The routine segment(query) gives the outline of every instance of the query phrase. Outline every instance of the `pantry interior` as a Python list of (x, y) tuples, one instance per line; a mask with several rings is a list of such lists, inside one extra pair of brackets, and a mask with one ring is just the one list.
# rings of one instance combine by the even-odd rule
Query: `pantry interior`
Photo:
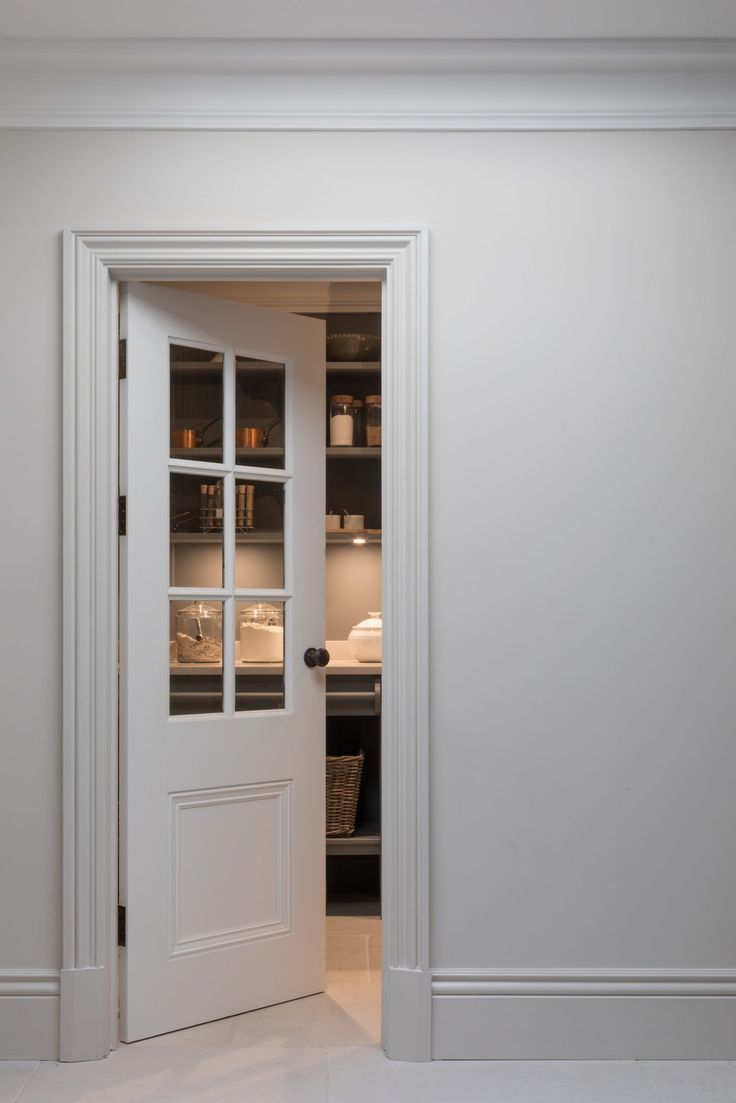
[[(325, 370), (325, 577), (326, 717), (327, 831), (325, 840), (328, 971), (341, 965), (330, 957), (330, 931), (340, 931), (334, 945), (372, 929), (371, 952), (376, 976), (375, 945), (380, 946), (381, 696), (381, 284), (377, 282), (230, 281), (162, 284), (179, 290), (324, 319), (326, 327)], [(222, 555), (222, 484), (217, 480), (179, 473), (171, 475), (170, 555), (171, 586), (184, 587), (207, 581), (208, 563), (215, 586)], [(221, 459), (220, 397), (210, 381), (221, 369), (216, 354), (171, 345), (171, 408), (172, 458)], [(235, 691), (238, 711), (283, 707), (283, 602), (242, 603), (237, 609)], [(246, 573), (251, 584), (267, 589), (284, 585), (284, 486), (265, 478), (237, 482), (235, 580)], [(284, 463), (284, 369), (240, 356), (236, 360), (237, 462), (268, 469)], [(184, 601), (171, 603), (170, 699), (172, 716), (212, 711), (222, 691), (221, 671), (207, 663), (205, 651), (192, 655), (223, 631), (216, 611)]]

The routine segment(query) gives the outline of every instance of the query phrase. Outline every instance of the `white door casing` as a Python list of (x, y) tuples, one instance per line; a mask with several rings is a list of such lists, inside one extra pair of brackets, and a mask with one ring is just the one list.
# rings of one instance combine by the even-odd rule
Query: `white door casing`
[[(121, 1039), (131, 1041), (321, 991), (324, 986), (324, 672), (304, 666), (304, 649), (324, 642), (324, 322), (138, 283), (124, 287), (121, 299), (121, 332), (127, 340), (127, 378), (121, 382), (121, 489), (127, 500), (126, 536), (121, 537), (120, 788), (120, 901), (126, 908), (126, 946), (121, 951)], [(222, 689), (197, 715), (187, 715), (191, 697), (176, 689), (169, 708), (170, 599), (174, 609), (201, 600), (224, 613), (220, 670), (192, 662), (182, 668)], [(253, 712), (248, 686), (280, 680), (281, 663), (265, 679), (237, 661), (237, 613), (250, 600), (275, 602), (285, 611), (284, 696)], [(284, 381), (284, 459), (235, 450), (236, 355), (258, 362), (238, 361), (238, 372), (261, 389), (264, 377)], [(169, 449), (170, 343), (185, 359), (207, 349), (222, 357), (222, 366), (186, 365), (172, 393), (194, 389), (187, 409), (201, 407), (204, 377), (224, 418), (213, 430), (223, 443), (219, 458), (205, 448)], [(250, 550), (236, 542), (235, 479), (284, 496), (283, 544), (264, 549), (274, 577), (269, 589), (235, 557)], [(170, 500), (184, 502), (203, 480), (223, 484), (223, 519), (192, 548), (169, 542)], [(170, 569), (170, 555), (193, 550), (177, 578)], [(199, 530), (198, 511), (183, 523)], [(193, 679), (184, 674), (174, 684), (187, 686)]]
[(407, 1060), (429, 1059), (431, 992), (429, 968), (428, 881), (428, 624), (427, 399), (428, 269), (427, 232), (425, 227), (301, 228), (225, 232), (131, 231), (67, 231), (64, 236), (64, 477), (63, 958), (60, 979), (60, 1051), (63, 1061), (102, 1058), (117, 1041), (116, 936), (117, 868), (117, 596), (109, 581), (117, 577), (117, 418), (117, 283), (122, 280), (302, 279), (383, 281), (383, 602), (387, 617), (384, 629), (382, 731), (383, 1033), (387, 1056)]

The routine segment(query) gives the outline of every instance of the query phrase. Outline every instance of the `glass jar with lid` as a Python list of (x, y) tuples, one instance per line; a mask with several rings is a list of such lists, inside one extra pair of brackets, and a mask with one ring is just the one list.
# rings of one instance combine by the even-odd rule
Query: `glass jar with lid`
[(370, 447), (381, 446), (382, 401), (381, 395), (368, 395), (366, 398), (366, 444)]
[(282, 606), (260, 602), (243, 605), (240, 609), (238, 617), (239, 623), (240, 655), (241, 662), (283, 662), (284, 644), (284, 615)]
[(365, 418), (365, 404), (363, 399), (355, 397), (352, 404), (354, 421), (353, 436), (353, 445), (357, 447), (363, 446), (365, 442), (364, 424)]
[(176, 614), (176, 649), (177, 661), (181, 663), (222, 663), (222, 608), (220, 604), (201, 602), (195, 602), (180, 609)]
[(354, 424), (355, 418), (353, 404), (355, 398), (351, 395), (340, 394), (331, 396), (330, 407), (330, 446), (352, 446), (354, 442)]

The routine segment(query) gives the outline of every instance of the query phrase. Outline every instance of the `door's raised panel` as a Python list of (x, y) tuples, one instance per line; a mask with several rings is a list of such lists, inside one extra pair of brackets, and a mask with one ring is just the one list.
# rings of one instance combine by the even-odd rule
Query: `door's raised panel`
[(170, 794), (171, 814), (171, 956), (215, 949), (290, 931), (289, 891), (291, 859), (290, 821), (291, 781), (277, 782)]

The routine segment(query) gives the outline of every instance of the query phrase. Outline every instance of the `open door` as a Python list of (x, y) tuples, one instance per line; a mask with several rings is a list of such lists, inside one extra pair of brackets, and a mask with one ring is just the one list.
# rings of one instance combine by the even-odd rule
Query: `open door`
[(122, 292), (121, 331), (126, 340), (126, 378), (121, 384), (121, 494), (125, 495), (125, 533), (121, 540), (120, 717), (121, 721), (120, 900), (126, 911), (126, 937), (120, 960), (122, 1041), (139, 1039), (321, 991), (324, 974), (324, 675), (304, 662), (306, 650), (324, 646), (324, 322), (136, 283)]

